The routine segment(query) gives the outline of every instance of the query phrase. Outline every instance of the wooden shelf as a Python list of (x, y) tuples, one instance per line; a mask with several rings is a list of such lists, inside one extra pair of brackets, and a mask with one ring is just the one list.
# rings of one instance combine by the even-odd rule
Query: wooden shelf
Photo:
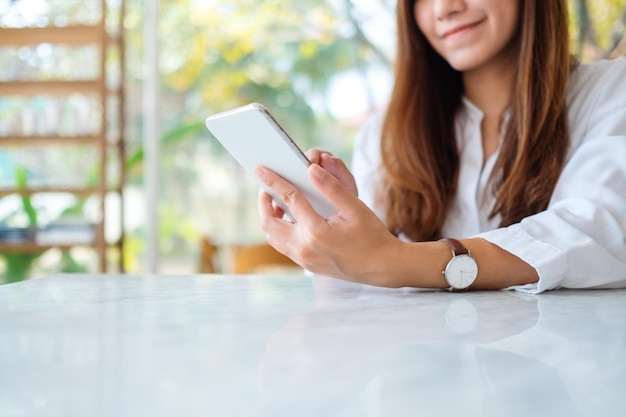
[(4, 147), (19, 146), (19, 147), (30, 146), (36, 147), (45, 146), (92, 145), (99, 142), (102, 138), (102, 135), (87, 135), (85, 136), (8, 136), (4, 137), (0, 135), (0, 146)]
[[(56, 146), (85, 146), (97, 152), (97, 185), (84, 186), (88, 178), (75, 178), (83, 184), (78, 186), (46, 184), (63, 184), (63, 178), (48, 178), (42, 182), (29, 181), (28, 188), (19, 188), (6, 181), (4, 188), (0, 187), (0, 198), (10, 195), (30, 196), (36, 194), (66, 193), (78, 196), (92, 196), (98, 199), (98, 221), (93, 225), (94, 235), (93, 242), (88, 235), (82, 242), (78, 235), (67, 235), (68, 241), (62, 240), (58, 242), (41, 240), (39, 242), (55, 244), (40, 245), (32, 241), (15, 244), (0, 242), (0, 252), (25, 253), (35, 253), (54, 248), (67, 249), (77, 246), (94, 248), (97, 254), (100, 272), (107, 272), (107, 248), (112, 247), (105, 239), (105, 224), (108, 210), (105, 200), (110, 192), (120, 196), (120, 209), (119, 218), (123, 219), (124, 203), (122, 197), (125, 178), (125, 148), (124, 144), (125, 108), (125, 90), (123, 76), (118, 85), (106, 86), (112, 61), (119, 61), (119, 67), (113, 71), (123, 75), (125, 64), (124, 41), (124, 29), (125, 1), (121, 0), (112, 5), (108, 0), (97, 0), (101, 10), (95, 23), (63, 26), (0, 28), (0, 47), (18, 48), (42, 45), (60, 45), (75, 48), (83, 46), (97, 49), (98, 57), (81, 63), (94, 71), (92, 77), (85, 79), (68, 79), (63, 78), (44, 79), (45, 75), (40, 74), (38, 79), (27, 78), (15, 73), (14, 79), (0, 83), (0, 98), (8, 100), (20, 100), (31, 97), (41, 97), (43, 103), (58, 96), (82, 95), (98, 102), (100, 108), (89, 110), (101, 114), (101, 120), (96, 130), (87, 135), (63, 136), (57, 132), (46, 131), (48, 135), (24, 136), (12, 134), (0, 137), (0, 148), (18, 148), (25, 147), (45, 149)], [(123, 259), (124, 228), (121, 222), (121, 237), (115, 245), (119, 252), (118, 260), (120, 272), (124, 270)], [(118, 164), (119, 174), (109, 178), (110, 160)], [(117, 106), (109, 109), (109, 101), (112, 97), (120, 100)], [(118, 7), (119, 12), (113, 22), (111, 10)], [(109, 50), (117, 50), (112, 55)]]
[(98, 25), (74, 25), (62, 27), (53, 26), (43, 27), (9, 28), (0, 28), (0, 46), (21, 46), (41, 44), (41, 43), (78, 45), (89, 44), (101, 44), (105, 35), (102, 27)]
[(0, 95), (5, 96), (26, 96), (49, 95), (93, 94), (99, 94), (102, 90), (102, 86), (103, 82), (99, 80), (89, 80), (87, 81), (20, 81), (0, 82)]
[[(96, 187), (30, 187), (26, 189), (8, 188), (0, 188), (0, 197), (16, 194), (26, 196), (41, 193), (68, 193), (85, 196), (102, 193), (100, 189)], [(108, 187), (104, 192), (104, 194), (110, 193), (123, 194), (123, 185), (117, 185), (119, 186)]]
[(95, 245), (95, 242), (87, 244), (85, 243), (73, 243), (49, 245), (39, 245), (33, 242), (27, 242), (23, 243), (15, 244), (0, 243), (0, 253), (32, 253), (43, 252), (53, 248), (57, 248), (63, 250), (67, 250), (76, 247), (80, 246), (85, 247), (91, 247)]
[(24, 196), (29, 196), (34, 194), (43, 193), (70, 193), (78, 195), (89, 195), (98, 193), (100, 189), (93, 187), (29, 187), (28, 189), (8, 188), (0, 188), (0, 197), (9, 195), (16, 194)]

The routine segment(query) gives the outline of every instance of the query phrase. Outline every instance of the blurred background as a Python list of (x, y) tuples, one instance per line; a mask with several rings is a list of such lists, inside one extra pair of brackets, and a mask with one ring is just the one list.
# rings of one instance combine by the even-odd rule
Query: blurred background
[[(142, 0), (0, 0), (0, 283), (62, 272), (122, 272), (198, 273), (202, 239), (208, 239), (220, 246), (265, 241), (257, 217), (257, 187), (205, 129), (204, 121), (207, 115), (252, 102), (264, 103), (302, 148), (323, 147), (349, 161), (355, 132), (369, 114), (384, 104), (392, 82), (395, 27), (394, 0), (159, 0), (153, 31), (147, 30), (150, 3)], [(583, 62), (626, 55), (626, 0), (570, 0), (572, 48)], [(157, 139), (160, 147), (156, 173), (147, 169), (145, 149), (147, 93), (150, 98), (148, 74), (157, 74), (158, 101)], [(148, 203), (145, 184), (150, 180), (159, 186), (155, 201)], [(146, 259), (150, 238), (156, 240), (157, 262)], [(158, 46), (157, 61), (146, 60), (146, 44)], [(150, 211), (156, 213), (157, 223), (148, 222)]]

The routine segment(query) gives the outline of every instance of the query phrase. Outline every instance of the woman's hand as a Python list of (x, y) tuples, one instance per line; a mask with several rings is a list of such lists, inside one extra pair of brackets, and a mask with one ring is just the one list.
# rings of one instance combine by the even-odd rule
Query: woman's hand
[[(451, 256), (449, 248), (441, 242), (402, 242), (390, 233), (385, 226), (369, 208), (357, 198), (353, 177), (340, 160), (321, 150), (312, 150), (307, 153), (313, 162), (307, 169), (311, 182), (338, 211), (325, 219), (317, 213), (298, 189), (277, 174), (265, 168), (257, 167), (255, 173), (259, 179), (280, 196), (292, 215), (295, 222), (283, 219), (283, 211), (273, 205), (271, 196), (261, 190), (259, 196), (259, 210), (262, 227), (266, 233), (268, 243), (306, 269), (315, 273), (371, 285), (391, 287), (447, 288), (442, 272)], [(472, 289), (495, 289), (536, 282), (539, 278), (534, 268), (516, 256), (480, 238), (463, 239), (464, 245), (469, 249), (479, 265), (480, 273)]]
[(294, 218), (295, 222), (282, 219), (282, 210), (275, 208), (269, 195), (261, 190), (259, 197), (259, 211), (263, 230), (267, 233), (268, 243), (306, 269), (316, 273), (379, 286), (391, 286), (384, 271), (385, 266), (400, 243), (368, 207), (356, 197), (356, 187), (352, 176), (340, 160), (323, 151), (311, 150), (307, 154), (313, 163), (308, 167), (310, 182), (337, 208), (337, 213), (327, 218), (318, 215), (303, 195), (291, 184), (275, 173), (265, 168), (259, 167), (254, 171), (257, 177), (280, 196)]

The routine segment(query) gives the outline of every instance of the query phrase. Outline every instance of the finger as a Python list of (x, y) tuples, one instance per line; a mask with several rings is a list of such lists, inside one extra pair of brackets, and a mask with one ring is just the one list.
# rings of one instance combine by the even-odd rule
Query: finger
[(270, 218), (275, 217), (275, 210), (272, 198), (269, 194), (262, 189), (259, 189), (258, 198), (258, 208), (259, 216), (261, 220), (262, 224), (266, 223)]
[[(289, 246), (286, 239), (280, 233), (285, 233), (284, 226), (280, 224), (283, 220), (282, 219), (283, 214), (282, 209), (274, 205), (272, 198), (269, 194), (260, 188), (258, 197), (259, 201), (259, 215), (261, 219), (261, 227), (266, 233), (266, 241), (278, 251), (288, 256), (287, 253)], [(276, 236), (281, 236), (281, 238), (276, 238)]]
[(288, 209), (295, 221), (309, 221), (313, 219), (318, 222), (320, 217), (308, 201), (300, 191), (290, 183), (280, 176), (267, 168), (261, 167), (256, 167), (253, 172), (259, 179), (263, 183), (279, 196)]
[(305, 152), (305, 154), (311, 163), (316, 164), (320, 164), (320, 161), (322, 157), (322, 155), (328, 155), (332, 156), (333, 155), (329, 152), (323, 149), (319, 148), (311, 148)]
[(354, 178), (343, 161), (343, 160), (330, 154), (320, 154), (320, 165), (326, 170), (336, 177), (349, 191), (355, 195), (358, 195), (356, 183)]
[(311, 164), (308, 168), (308, 173), (311, 180), (314, 185), (337, 209), (339, 213), (353, 213), (355, 209), (355, 203), (359, 201), (357, 197), (333, 175), (320, 166)]
[(274, 217), (284, 219), (285, 215), (285, 211), (279, 206), (274, 202), (273, 201)]
[[(259, 188), (259, 197), (258, 201), (259, 209), (260, 211), (262, 204), (267, 204), (271, 204), (273, 212), (273, 217), (279, 218), (283, 218), (285, 213), (283, 209), (278, 205), (276, 203), (270, 194), (269, 194), (263, 188)], [(269, 208), (268, 211), (269, 213)]]
[(284, 246), (288, 240), (287, 238), (276, 239), (275, 236), (279, 236), (284, 237), (291, 232), (289, 226), (293, 226), (293, 224), (282, 219), (282, 210), (278, 213), (277, 213), (271, 197), (268, 193), (261, 189), (260, 188), (258, 199), (259, 203), (258, 206), (259, 214), (261, 221), (261, 228), (267, 233), (267, 241), (278, 250), (284, 253), (286, 248), (280, 247), (281, 243)]
[(258, 206), (259, 216), (261, 219), (262, 225), (268, 223), (270, 219), (274, 218), (284, 220), (283, 218), (285, 213), (273, 200), (272, 196), (262, 189), (259, 190)]

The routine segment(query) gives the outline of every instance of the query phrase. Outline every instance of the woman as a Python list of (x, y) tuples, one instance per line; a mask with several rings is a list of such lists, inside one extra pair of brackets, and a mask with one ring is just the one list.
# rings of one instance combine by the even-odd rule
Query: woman
[(270, 196), (262, 192), (259, 198), (260, 217), (269, 243), (312, 272), (378, 286), (489, 289), (511, 288), (536, 293), (555, 288), (613, 288), (626, 286), (626, 60), (576, 66), (569, 55), (566, 0), (400, 0), (398, 4), (398, 50), (395, 85), (385, 114), (373, 117), (357, 138), (353, 163), (355, 181), (342, 162), (326, 152), (311, 149), (310, 179), (337, 208), (337, 214), (325, 219), (316, 214), (293, 186), (265, 168), (257, 168), (258, 177), (282, 196), (297, 222), (283, 221), (281, 210), (273, 207)]

